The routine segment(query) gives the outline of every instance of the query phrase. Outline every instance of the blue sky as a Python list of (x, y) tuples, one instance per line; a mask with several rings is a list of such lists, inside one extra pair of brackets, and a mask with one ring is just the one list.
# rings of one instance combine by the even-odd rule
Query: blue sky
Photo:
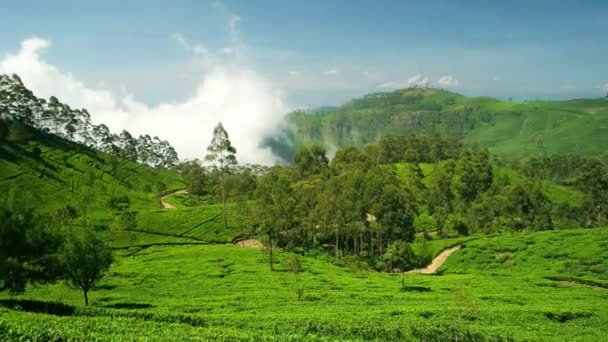
[(608, 1), (291, 1), (212, 1), (13, 1), (0, 3), (0, 56), (17, 50), (21, 41), (34, 35), (52, 42), (52, 46), (44, 51), (44, 60), (90, 84), (103, 83), (114, 89), (127, 88), (143, 101), (152, 104), (189, 97), (196, 80), (188, 77), (191, 52), (175, 43), (175, 35), (183, 37), (191, 44), (201, 44), (213, 52), (233, 45), (229, 20), (238, 16), (238, 39), (243, 48), (240, 60), (272, 81), (284, 91), (288, 103), (292, 106), (334, 105), (370, 91), (389, 90), (386, 84), (406, 84), (416, 73), (426, 77), (433, 86), (441, 76), (449, 75), (459, 82), (452, 90), (474, 96), (557, 99), (580, 97), (599, 97), (608, 79)]

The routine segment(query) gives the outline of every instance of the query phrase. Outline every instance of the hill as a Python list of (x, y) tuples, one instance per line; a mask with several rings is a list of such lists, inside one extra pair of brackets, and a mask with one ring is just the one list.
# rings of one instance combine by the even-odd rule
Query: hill
[(293, 112), (287, 118), (287, 126), (283, 135), (265, 141), (275, 152), (288, 160), (295, 147), (311, 143), (321, 143), (332, 149), (350, 145), (361, 146), (378, 140), (386, 135), (407, 135), (434, 132), (455, 136), (463, 142), (488, 147), (492, 153), (510, 156), (529, 156), (555, 154), (601, 155), (606, 153), (603, 147), (608, 145), (608, 102), (600, 99), (584, 99), (568, 101), (512, 103), (486, 97), (470, 98), (454, 93), (437, 89), (410, 88), (386, 93), (376, 93), (352, 100), (337, 108), (325, 109), (319, 112)]
[(12, 189), (16, 197), (23, 198), (43, 211), (57, 210), (68, 204), (74, 204), (75, 200), (87, 198), (92, 209), (107, 208), (110, 198), (128, 195), (134, 209), (141, 210), (159, 207), (157, 193), (183, 187), (183, 182), (178, 175), (163, 169), (156, 169), (104, 153), (39, 130), (18, 122), (0, 121), (0, 125), (9, 126), (9, 133), (0, 146), (0, 186), (3, 190), (0, 194), (0, 199), (6, 199)]
[[(277, 340), (304, 341), (352, 340), (475, 341), (545, 340), (565, 341), (600, 340), (607, 334), (608, 305), (606, 289), (552, 278), (556, 276), (579, 275), (591, 280), (603, 280), (606, 276), (605, 245), (608, 241), (605, 228), (573, 231), (541, 232), (518, 235), (502, 235), (465, 242), (464, 248), (452, 255), (444, 265), (442, 275), (407, 274), (405, 291), (399, 291), (401, 274), (358, 271), (333, 265), (320, 259), (302, 256), (303, 270), (300, 276), (305, 298), (298, 302), (295, 292), (295, 277), (281, 266), (290, 253), (278, 252), (276, 271), (270, 272), (265, 254), (260, 250), (223, 245), (168, 247), (156, 246), (143, 250), (135, 257), (119, 257), (96, 291), (91, 294), (92, 306), (82, 307), (82, 293), (59, 284), (32, 288), (18, 301), (11, 301), (7, 295), (0, 297), (0, 334), (15, 339), (105, 339), (125, 340), (145, 338), (151, 340)], [(571, 266), (567, 265), (566, 256), (574, 258)], [(55, 306), (48, 304), (59, 300), (65, 304)]]
[[(77, 211), (81, 217), (86, 210), (88, 224), (106, 236), (114, 248), (126, 248), (128, 244), (128, 235), (133, 233), (138, 247), (162, 244), (179, 244), (208, 243), (216, 241), (230, 241), (239, 233), (234, 219), (229, 231), (223, 231), (221, 218), (222, 208), (218, 205), (204, 205), (176, 210), (163, 209), (160, 204), (160, 196), (185, 187), (184, 179), (176, 173), (162, 168), (154, 168), (102, 152), (19, 123), (0, 120), (0, 125), (10, 126), (10, 132), (0, 144), (0, 203), (12, 200), (23, 206), (36, 208), (39, 212), (53, 214), (68, 207)], [(130, 210), (137, 212), (137, 229), (133, 232), (112, 230), (115, 217), (111, 202), (122, 201), (126, 198), (130, 203)]]

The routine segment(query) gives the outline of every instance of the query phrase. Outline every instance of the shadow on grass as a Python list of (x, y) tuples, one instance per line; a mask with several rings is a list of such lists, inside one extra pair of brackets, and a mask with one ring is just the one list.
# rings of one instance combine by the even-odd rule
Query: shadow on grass
[(6, 300), (0, 300), (0, 305), (12, 310), (38, 313), (42, 313), (54, 315), (59, 316), (70, 316), (74, 314), (75, 308), (74, 306), (56, 302), (49, 302), (30, 300), (4, 299)]
[(433, 290), (430, 287), (417, 285), (407, 285), (402, 287), (401, 286), (401, 291), (404, 292), (429, 292)]
[(153, 305), (152, 304), (144, 303), (133, 303), (126, 302), (122, 303), (117, 303), (104, 305), (104, 307), (108, 308), (119, 309), (145, 309), (153, 307)]

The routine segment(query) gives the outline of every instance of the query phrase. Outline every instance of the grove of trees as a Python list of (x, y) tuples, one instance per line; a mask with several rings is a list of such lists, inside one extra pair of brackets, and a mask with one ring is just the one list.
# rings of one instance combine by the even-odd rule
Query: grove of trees
[[(376, 143), (359, 148), (351, 146), (338, 150), (330, 161), (324, 148), (318, 145), (304, 146), (296, 152), (292, 165), (276, 166), (268, 168), (232, 165), (219, 169), (205, 167), (195, 160), (175, 167), (185, 178), (192, 193), (210, 202), (220, 202), (225, 192), (231, 200), (244, 197), (247, 209), (248, 229), (243, 234), (260, 236), (268, 248), (271, 269), (273, 265), (272, 248), (277, 247), (304, 254), (324, 250), (339, 260), (358, 259), (377, 269), (409, 269), (422, 266), (431, 260), (428, 251), (411, 251), (413, 247), (402, 245), (412, 243), (416, 238), (438, 236), (443, 237), (474, 234), (488, 234), (507, 231), (542, 230), (581, 226), (590, 227), (605, 225), (608, 221), (608, 164), (606, 159), (569, 156), (538, 158), (514, 161), (493, 157), (486, 149), (458, 144), (455, 139), (433, 133), (419, 136), (389, 136)], [(553, 186), (566, 185), (572, 193), (579, 191), (583, 195), (582, 204), (566, 200), (556, 201), (550, 195), (549, 181)]]

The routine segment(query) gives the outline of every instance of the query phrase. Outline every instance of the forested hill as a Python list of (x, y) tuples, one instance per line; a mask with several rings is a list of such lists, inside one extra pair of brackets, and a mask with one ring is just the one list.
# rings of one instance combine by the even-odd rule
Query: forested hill
[(72, 109), (66, 104), (61, 103), (56, 97), (52, 96), (47, 100), (37, 97), (28, 89), (23, 84), (20, 78), (16, 75), (9, 76), (0, 74), (0, 120), (13, 121), (18, 121), (27, 125), (58, 136), (116, 156), (150, 166), (157, 167), (169, 167), (175, 164), (178, 159), (175, 149), (166, 141), (147, 135), (143, 135), (136, 138), (124, 129), (120, 134), (113, 134), (105, 124), (93, 125), (87, 109)]
[(453, 136), (466, 143), (475, 143), (488, 148), (494, 154), (520, 157), (559, 154), (572, 154), (592, 156), (603, 155), (608, 144), (608, 101), (601, 99), (587, 99), (547, 102), (508, 102), (486, 97), (470, 98), (454, 93), (437, 89), (410, 88), (391, 92), (370, 94), (358, 99), (354, 99), (339, 107), (321, 111), (295, 111), (287, 117), (287, 127), (283, 136), (265, 141), (273, 150), (287, 160), (297, 147), (310, 143), (320, 143), (331, 149), (351, 145), (360, 146), (374, 142), (387, 135), (406, 135), (436, 132)]

